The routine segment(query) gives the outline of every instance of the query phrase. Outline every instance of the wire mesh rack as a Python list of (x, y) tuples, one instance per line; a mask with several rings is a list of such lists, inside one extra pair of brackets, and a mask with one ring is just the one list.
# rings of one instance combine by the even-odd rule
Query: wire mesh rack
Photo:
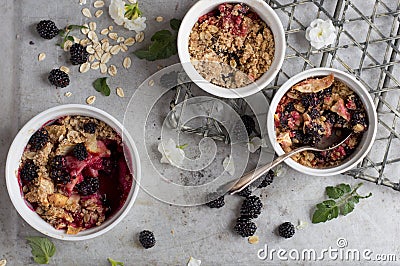
[[(400, 34), (400, 1), (390, 0), (318, 0), (289, 1), (281, 0), (265, 0), (274, 9), (280, 18), (285, 29), (287, 45), (286, 57), (282, 68), (273, 83), (262, 91), (270, 99), (273, 95), (275, 90), (293, 75), (310, 68), (319, 67), (330, 67), (340, 69), (348, 72), (355, 76), (370, 92), (374, 100), (378, 114), (378, 134), (371, 151), (357, 167), (345, 173), (355, 178), (361, 179), (400, 191), (400, 183), (397, 175), (400, 171), (400, 83), (398, 79), (400, 72), (399, 50)], [(318, 18), (331, 20), (337, 29), (337, 37), (334, 44), (328, 47), (317, 50), (311, 47), (304, 37), (306, 29), (313, 20)], [(190, 84), (179, 86), (175, 96), (171, 103), (172, 107), (183, 100), (193, 96), (190, 89)], [(180, 129), (187, 133), (194, 133), (206, 136), (215, 123), (210, 120), (210, 127), (192, 128), (184, 127)], [(217, 133), (211, 136), (215, 139), (227, 141), (223, 133), (217, 129)], [(240, 99), (230, 103), (236, 106), (242, 106)]]

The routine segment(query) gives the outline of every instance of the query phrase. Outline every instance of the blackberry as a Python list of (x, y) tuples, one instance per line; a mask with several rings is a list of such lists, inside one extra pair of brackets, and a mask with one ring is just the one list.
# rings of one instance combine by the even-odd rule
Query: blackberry
[(257, 218), (261, 212), (263, 205), (259, 197), (253, 195), (246, 198), (243, 202), (240, 210), (241, 216), (251, 218)]
[(37, 151), (41, 149), (49, 140), (49, 134), (47, 130), (43, 128), (34, 133), (29, 140), (28, 143), (30, 146), (30, 150), (33, 151)]
[(84, 196), (91, 195), (97, 192), (99, 188), (99, 182), (98, 178), (92, 177), (86, 177), (83, 181), (77, 184), (76, 187), (79, 193)]
[(281, 224), (278, 229), (279, 236), (286, 238), (291, 238), (295, 233), (295, 228), (293, 224), (289, 222), (284, 222), (286, 223)]
[(291, 138), (293, 143), (296, 144), (300, 144), (304, 143), (304, 134), (302, 130), (294, 130), (293, 132), (292, 130), (293, 137)]
[(315, 93), (308, 93), (310, 94), (306, 94), (301, 98), (301, 102), (303, 106), (305, 109), (314, 108), (318, 106), (319, 106), (322, 101)]
[(243, 197), (247, 198), (246, 197), (250, 196), (252, 192), (249, 186), (247, 187), (238, 193), (239, 196)]
[(66, 160), (64, 156), (60, 155), (55, 155), (50, 161), (50, 166), (52, 169), (56, 169), (59, 170), (64, 168), (66, 163)]
[(295, 110), (294, 103), (292, 102), (288, 102), (290, 103), (287, 103), (284, 109), (284, 113), (286, 114), (290, 114), (289, 113)]
[(151, 248), (156, 244), (156, 240), (154, 235), (153, 232), (152, 232), (148, 230), (144, 230), (139, 233), (139, 241), (144, 248), (147, 249)]
[(47, 39), (51, 39), (58, 35), (60, 31), (57, 27), (53, 21), (49, 20), (43, 20), (39, 22), (36, 27), (38, 33), (42, 38)]
[(361, 111), (355, 111), (351, 114), (351, 118), (350, 122), (351, 126), (355, 126), (356, 124), (360, 124), (364, 126), (365, 127), (367, 126), (366, 117), (366, 116), (365, 112)]
[(37, 167), (33, 161), (34, 160), (27, 160), (22, 167), (21, 172), (20, 170), (20, 175), (23, 181), (31, 181), (38, 177), (38, 173), (37, 172), (39, 168), (38, 165)]
[(59, 69), (52, 69), (48, 77), (48, 79), (52, 85), (56, 86), (57, 87), (63, 88), (69, 85), (70, 81), (69, 76), (68, 74), (64, 72)]
[(78, 144), (74, 146), (73, 151), (73, 155), (80, 161), (82, 161), (86, 159), (88, 155), (88, 153), (84, 144), (85, 143), (78, 143)]
[(255, 129), (255, 122), (253, 118), (252, 117), (247, 115), (243, 115), (242, 117), (241, 115), (241, 119), (243, 122), (245, 127), (248, 134), (249, 136)]
[(338, 119), (339, 117), (336, 113), (329, 111), (323, 114), (325, 117), (327, 122), (328, 122), (332, 125), (334, 125)]
[(272, 184), (275, 174), (273, 171), (274, 170), (269, 170), (267, 174), (264, 177), (262, 181), (259, 185), (258, 188), (262, 188), (266, 187), (271, 184)]
[(89, 53), (87, 52), (85, 47), (78, 43), (74, 43), (70, 48), (70, 60), (73, 66), (74, 65), (78, 65), (87, 62), (89, 55)]
[[(220, 208), (224, 206), (225, 205), (224, 196), (225, 195), (223, 195), (219, 197), (206, 203), (207, 206), (211, 208)], [(209, 197), (212, 198), (216, 195), (213, 193), (214, 194), (210, 194)]]
[(309, 114), (312, 119), (316, 119), (320, 117), (320, 113), (317, 109), (313, 108), (309, 113)]
[(248, 237), (254, 235), (255, 231), (256, 233), (257, 228), (256, 224), (245, 217), (239, 217), (236, 222), (236, 223), (233, 230), (243, 237)]
[(50, 171), (50, 178), (57, 184), (64, 184), (64, 185), (68, 183), (71, 179), (70, 175), (66, 170), (62, 169), (60, 169), (52, 168)]
[(92, 122), (88, 122), (83, 125), (84, 132), (88, 133), (93, 134), (96, 132), (96, 123)]

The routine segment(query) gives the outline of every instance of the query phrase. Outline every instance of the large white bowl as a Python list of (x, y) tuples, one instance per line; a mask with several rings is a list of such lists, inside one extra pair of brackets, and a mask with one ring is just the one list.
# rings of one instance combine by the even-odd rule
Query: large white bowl
[[(189, 78), (205, 91), (216, 96), (227, 98), (242, 98), (256, 93), (267, 86), (277, 75), (282, 66), (285, 55), (286, 46), (285, 35), (281, 21), (273, 9), (262, 0), (234, 0), (230, 1), (224, 0), (200, 0), (187, 12), (181, 24), (177, 39), (179, 57), (182, 65)], [(259, 16), (270, 28), (273, 34), (275, 42), (275, 52), (274, 59), (269, 70), (253, 83), (244, 87), (232, 89), (225, 88), (211, 83), (203, 78), (194, 67), (191, 63), (189, 51), (189, 36), (194, 25), (201, 16), (217, 8), (219, 4), (226, 3), (243, 3), (249, 6), (252, 11), (256, 12)]]
[[(138, 193), (141, 174), (140, 162), (138, 152), (130, 135), (123, 128), (122, 124), (108, 113), (96, 108), (84, 105), (71, 104), (69, 105), (63, 105), (51, 108), (39, 114), (30, 120), (19, 132), (15, 138), (11, 146), (7, 157), (6, 168), (6, 183), (9, 195), (14, 206), (18, 212), (26, 222), (38, 231), (50, 237), (65, 240), (71, 240), (73, 241), (90, 239), (105, 233), (118, 224), (126, 215), (132, 206)], [(44, 220), (34, 211), (28, 207), (27, 203), (24, 199), (17, 177), (22, 155), (25, 148), (31, 135), (44, 125), (56, 119), (67, 115), (79, 115), (92, 117), (101, 120), (110, 126), (123, 137), (125, 153), (130, 155), (127, 161), (129, 167), (134, 177), (134, 181), (126, 202), (122, 208), (116, 213), (99, 226), (79, 232), (77, 235), (67, 235), (64, 230), (57, 230)]]
[(365, 107), (368, 117), (369, 125), (368, 130), (364, 133), (360, 143), (354, 152), (344, 161), (339, 165), (331, 168), (317, 169), (304, 166), (289, 158), (284, 161), (292, 168), (298, 171), (309, 175), (320, 176), (328, 176), (342, 173), (356, 166), (367, 154), (370, 150), (376, 137), (377, 129), (377, 115), (375, 106), (371, 97), (367, 89), (357, 80), (352, 75), (336, 69), (328, 68), (315, 68), (300, 73), (291, 78), (282, 85), (277, 92), (271, 102), (267, 122), (267, 129), (270, 141), (272, 144), (275, 151), (279, 156), (285, 153), (280, 145), (276, 140), (276, 137), (274, 121), (274, 116), (278, 103), (287, 91), (294, 85), (308, 78), (319, 76), (325, 76), (334, 73), (335, 78), (343, 82), (347, 85), (359, 96)]

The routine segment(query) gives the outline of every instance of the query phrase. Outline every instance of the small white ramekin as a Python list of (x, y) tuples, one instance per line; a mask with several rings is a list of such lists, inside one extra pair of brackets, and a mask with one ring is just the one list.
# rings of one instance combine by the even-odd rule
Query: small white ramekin
[[(182, 65), (189, 78), (205, 91), (213, 95), (225, 98), (241, 98), (249, 96), (258, 92), (264, 88), (275, 78), (282, 66), (285, 55), (286, 48), (285, 33), (281, 21), (273, 9), (262, 0), (234, 0), (230, 1), (222, 0), (200, 0), (186, 13), (179, 30), (177, 41), (179, 57)], [(253, 83), (241, 88), (230, 89), (215, 85), (203, 78), (194, 67), (191, 62), (188, 46), (189, 46), (189, 36), (194, 25), (201, 16), (217, 8), (219, 4), (227, 3), (243, 3), (249, 6), (252, 11), (256, 12), (259, 16), (270, 28), (273, 34), (275, 43), (275, 52), (274, 59), (269, 70)]]
[[(12, 143), (8, 153), (5, 171), (7, 189), (12, 202), (15, 208), (25, 221), (36, 230), (46, 235), (57, 239), (74, 241), (90, 239), (105, 233), (117, 225), (126, 215), (133, 205), (138, 193), (141, 174), (139, 155), (135, 145), (129, 133), (124, 130), (123, 125), (116, 119), (106, 112), (96, 108), (84, 105), (74, 104), (69, 104), (51, 108), (33, 117), (19, 132)], [(56, 119), (68, 115), (79, 115), (92, 117), (101, 120), (110, 126), (120, 134), (123, 139), (125, 154), (129, 154), (126, 159), (129, 167), (134, 177), (134, 181), (126, 202), (122, 208), (116, 213), (99, 226), (79, 232), (77, 235), (67, 235), (64, 230), (57, 230), (39, 216), (36, 212), (29, 208), (26, 201), (24, 200), (18, 180), (18, 171), (21, 161), (21, 157), (31, 135), (44, 125), (50, 123)]]
[(368, 117), (369, 125), (368, 130), (364, 133), (360, 143), (352, 155), (339, 165), (334, 167), (321, 169), (311, 168), (302, 165), (289, 158), (284, 161), (292, 168), (302, 173), (317, 176), (329, 176), (339, 174), (349, 170), (356, 166), (367, 154), (370, 150), (376, 137), (377, 129), (377, 115), (375, 106), (371, 97), (368, 91), (356, 78), (349, 74), (339, 70), (330, 68), (315, 68), (300, 73), (291, 78), (287, 81), (279, 88), (271, 102), (267, 120), (267, 131), (271, 142), (275, 151), (279, 156), (285, 153), (280, 145), (276, 140), (276, 137), (274, 121), (274, 116), (278, 103), (287, 91), (295, 84), (308, 78), (319, 76), (326, 76), (332, 73), (334, 74), (335, 78), (343, 82), (347, 85), (359, 96), (365, 107)]

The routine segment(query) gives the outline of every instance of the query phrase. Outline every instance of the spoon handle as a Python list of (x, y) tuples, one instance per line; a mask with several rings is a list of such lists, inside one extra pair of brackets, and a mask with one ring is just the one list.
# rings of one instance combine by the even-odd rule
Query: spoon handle
[(265, 174), (272, 168), (276, 166), (282, 162), (286, 159), (300, 152), (311, 149), (309, 148), (311, 147), (300, 147), (282, 155), (278, 157), (273, 161), (261, 167), (255, 169), (243, 175), (239, 180), (229, 191), (230, 194), (235, 194), (241, 191)]

